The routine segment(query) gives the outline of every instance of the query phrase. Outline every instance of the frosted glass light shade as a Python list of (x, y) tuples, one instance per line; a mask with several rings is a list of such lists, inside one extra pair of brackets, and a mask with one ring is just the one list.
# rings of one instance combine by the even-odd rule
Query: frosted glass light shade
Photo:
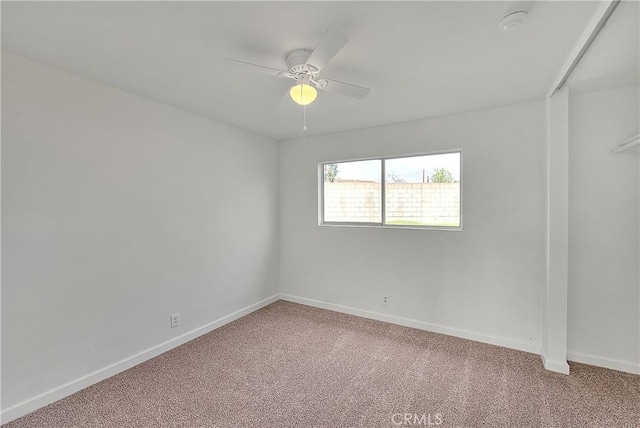
[(302, 84), (296, 85), (291, 88), (289, 94), (293, 101), (300, 105), (307, 105), (311, 103), (316, 99), (317, 95), (317, 90), (312, 86), (303, 82)]

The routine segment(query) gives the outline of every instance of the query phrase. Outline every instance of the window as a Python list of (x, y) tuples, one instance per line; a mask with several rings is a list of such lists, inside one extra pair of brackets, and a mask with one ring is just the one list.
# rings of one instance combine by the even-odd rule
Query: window
[(461, 225), (461, 151), (453, 152), (325, 163), (321, 164), (321, 224), (386, 226), (393, 227), (442, 228), (459, 229)]

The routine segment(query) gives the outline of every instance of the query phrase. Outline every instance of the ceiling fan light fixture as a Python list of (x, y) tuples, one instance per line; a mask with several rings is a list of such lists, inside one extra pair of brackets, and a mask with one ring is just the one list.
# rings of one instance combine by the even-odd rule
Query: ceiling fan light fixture
[(291, 99), (296, 103), (300, 105), (305, 106), (310, 104), (316, 99), (317, 95), (317, 90), (312, 86), (308, 84), (303, 82), (292, 87), (289, 92)]

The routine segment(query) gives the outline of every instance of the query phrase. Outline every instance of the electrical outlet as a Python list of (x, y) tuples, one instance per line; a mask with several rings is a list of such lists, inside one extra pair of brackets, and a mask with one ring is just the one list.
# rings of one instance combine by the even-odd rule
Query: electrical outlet
[(389, 303), (389, 299), (388, 296), (383, 296), (382, 301), (383, 304), (386, 305)]
[(177, 313), (170, 315), (171, 321), (171, 328), (174, 328), (180, 325), (181, 319), (180, 313)]

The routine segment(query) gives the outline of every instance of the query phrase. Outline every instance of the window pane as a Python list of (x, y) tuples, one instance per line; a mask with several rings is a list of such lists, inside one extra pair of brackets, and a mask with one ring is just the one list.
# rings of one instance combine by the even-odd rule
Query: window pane
[(404, 225), (460, 227), (460, 153), (452, 153), (391, 159), (385, 160), (386, 225)]
[(323, 218), (324, 222), (354, 222), (381, 223), (381, 160), (368, 160), (366, 161), (359, 161), (324, 164), (324, 207)]

